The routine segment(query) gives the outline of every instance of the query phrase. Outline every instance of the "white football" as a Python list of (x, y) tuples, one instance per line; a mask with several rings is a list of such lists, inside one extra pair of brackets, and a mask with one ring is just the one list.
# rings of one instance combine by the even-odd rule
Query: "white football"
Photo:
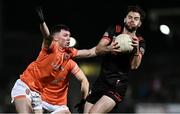
[(130, 44), (132, 44), (132, 40), (130, 35), (126, 34), (122, 34), (118, 35), (115, 39), (115, 42), (118, 42), (119, 47), (120, 45), (119, 51), (122, 53), (128, 53), (132, 51), (133, 50), (133, 46)]

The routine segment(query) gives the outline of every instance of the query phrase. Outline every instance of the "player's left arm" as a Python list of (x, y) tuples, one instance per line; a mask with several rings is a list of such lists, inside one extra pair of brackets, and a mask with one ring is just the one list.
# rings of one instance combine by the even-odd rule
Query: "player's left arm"
[(89, 92), (89, 82), (87, 78), (83, 72), (75, 62), (74, 61), (75, 65), (72, 70), (73, 75), (77, 78), (78, 82), (79, 80), (81, 84), (81, 95), (82, 99), (84, 99), (85, 100)]
[(131, 69), (136, 69), (140, 66), (142, 59), (142, 58), (144, 54), (145, 47), (143, 46), (145, 45), (143, 39), (141, 38), (136, 37), (132, 37), (132, 44), (133, 42), (132, 47), (133, 45), (134, 49), (131, 60)]

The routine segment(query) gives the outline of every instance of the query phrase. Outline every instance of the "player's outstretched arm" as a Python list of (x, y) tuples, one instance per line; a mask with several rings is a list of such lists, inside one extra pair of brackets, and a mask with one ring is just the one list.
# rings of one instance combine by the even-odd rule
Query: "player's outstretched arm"
[(48, 28), (45, 22), (45, 20), (42, 8), (41, 6), (37, 6), (36, 9), (36, 13), (37, 11), (38, 18), (40, 25), (40, 29), (44, 39), (43, 42), (42, 47), (49, 48), (51, 44), (52, 40), (52, 37), (50, 37), (50, 33)]
[(82, 49), (78, 50), (76, 58), (87, 58), (96, 56), (95, 49), (96, 51), (96, 47), (94, 47), (90, 49)]

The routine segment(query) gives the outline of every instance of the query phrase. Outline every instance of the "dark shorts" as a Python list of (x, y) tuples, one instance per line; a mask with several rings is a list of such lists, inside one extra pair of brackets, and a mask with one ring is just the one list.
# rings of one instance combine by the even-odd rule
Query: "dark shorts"
[(116, 81), (119, 82), (113, 85), (110, 84), (105, 81), (104, 79), (98, 78), (92, 87), (91, 92), (87, 98), (87, 101), (93, 104), (94, 104), (104, 95), (105, 95), (113, 99), (116, 103), (117, 104), (122, 101), (125, 95), (127, 88), (127, 82), (125, 83), (126, 82), (120, 83), (122, 82)]

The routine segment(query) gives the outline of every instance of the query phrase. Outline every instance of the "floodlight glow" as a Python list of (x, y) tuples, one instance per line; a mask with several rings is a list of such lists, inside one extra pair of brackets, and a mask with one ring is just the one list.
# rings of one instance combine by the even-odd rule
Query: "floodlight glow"
[(170, 34), (170, 28), (166, 25), (160, 25), (160, 30), (163, 34), (168, 35)]
[(74, 37), (70, 37), (70, 43), (69, 47), (74, 47), (76, 44), (76, 39)]

